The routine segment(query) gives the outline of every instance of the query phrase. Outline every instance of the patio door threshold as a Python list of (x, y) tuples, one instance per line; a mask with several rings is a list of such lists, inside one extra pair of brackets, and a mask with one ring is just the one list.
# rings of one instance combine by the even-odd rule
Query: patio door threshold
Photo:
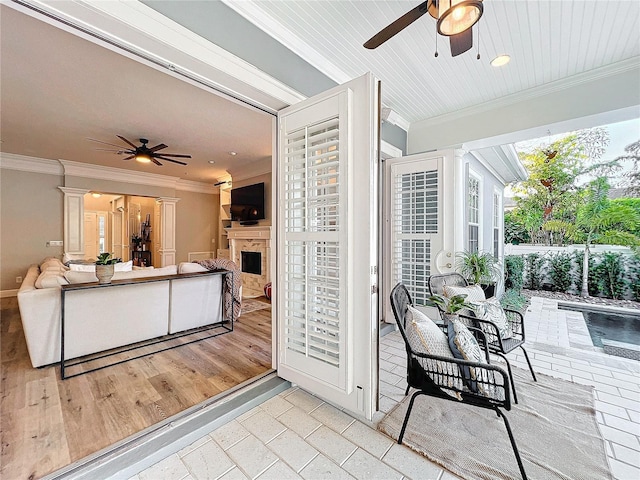
[(265, 401), (289, 388), (291, 383), (277, 376), (273, 369), (264, 374), (254, 378), (171, 417), (108, 447), (69, 465), (44, 477), (43, 480), (92, 480), (98, 478), (129, 478), (189, 445), (213, 430), (227, 423)]

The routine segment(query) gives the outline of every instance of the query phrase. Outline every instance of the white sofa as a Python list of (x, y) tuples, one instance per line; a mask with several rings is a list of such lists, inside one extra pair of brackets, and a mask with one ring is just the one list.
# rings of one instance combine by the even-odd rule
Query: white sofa
[[(125, 285), (113, 287), (70, 291), (65, 294), (65, 360), (217, 322), (222, 320), (222, 275), (208, 275), (203, 277)], [(20, 313), (32, 366), (37, 367), (61, 362), (61, 284), (97, 281), (94, 273), (71, 271), (55, 258), (48, 258), (39, 265), (31, 265), (17, 294)], [(115, 272), (113, 280), (191, 273), (207, 270), (197, 264), (184, 262), (180, 264), (160, 268)], [(221, 292), (211, 296), (210, 292)]]

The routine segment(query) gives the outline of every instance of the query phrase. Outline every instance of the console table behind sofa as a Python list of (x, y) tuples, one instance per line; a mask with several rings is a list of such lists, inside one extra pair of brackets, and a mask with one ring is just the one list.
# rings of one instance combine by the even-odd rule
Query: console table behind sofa
[[(234, 274), (226, 270), (162, 276), (123, 280), (115, 280), (108, 284), (91, 283), (62, 285), (61, 290), (61, 322), (62, 326), (61, 345), (61, 375), (65, 379), (65, 360), (105, 351), (159, 337), (213, 324), (223, 325), (224, 276)], [(230, 311), (225, 333), (233, 330), (233, 312)]]

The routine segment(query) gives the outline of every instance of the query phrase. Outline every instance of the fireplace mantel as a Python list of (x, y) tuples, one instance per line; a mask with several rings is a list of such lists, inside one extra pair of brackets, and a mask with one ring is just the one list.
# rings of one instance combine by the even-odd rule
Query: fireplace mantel
[(249, 273), (242, 273), (243, 285), (243, 296), (248, 297), (254, 297), (263, 295), (263, 288), (270, 281), (271, 226), (250, 226), (226, 229), (230, 250), (230, 258), (241, 268), (241, 251), (256, 252), (262, 253), (262, 262), (261, 275), (257, 275)]
[(271, 226), (252, 226), (246, 227), (230, 228), (226, 229), (227, 235), (228, 240), (236, 239), (258, 239), (269, 240), (271, 237)]

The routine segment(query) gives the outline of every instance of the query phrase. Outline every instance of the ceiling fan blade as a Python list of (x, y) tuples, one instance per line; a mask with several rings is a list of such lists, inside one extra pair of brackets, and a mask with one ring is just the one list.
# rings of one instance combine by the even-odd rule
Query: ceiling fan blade
[(96, 148), (93, 150), (100, 151), (117, 152), (123, 152), (123, 150), (122, 149), (118, 150), (114, 149), (98, 148)]
[(121, 149), (124, 148), (122, 145), (113, 144), (108, 142), (106, 142), (99, 140), (87, 137), (86, 137), (88, 140), (112, 146), (117, 147)]
[(154, 152), (165, 148), (168, 148), (168, 146), (162, 143), (150, 148), (149, 150), (150, 152)]
[(159, 162), (159, 161), (152, 157), (151, 159), (153, 163), (159, 166), (163, 166), (163, 164)]
[(138, 148), (138, 147), (128, 140), (122, 136), (121, 135), (117, 135), (117, 137), (121, 139), (121, 140), (125, 142), (135, 149)]
[(162, 153), (158, 155), (162, 155), (166, 157), (187, 158), (192, 158), (191, 155), (181, 154), (176, 154)]
[(457, 56), (471, 49), (473, 45), (472, 27), (458, 34), (449, 37), (450, 39), (450, 44), (452, 58), (453, 57)]
[(135, 154), (134, 156), (133, 154), (125, 158), (122, 159), (124, 160), (129, 160), (135, 158)]
[(368, 49), (374, 49), (382, 44), (407, 27), (428, 12), (432, 0), (429, 0), (422, 3), (405, 14), (393, 22), (376, 34), (363, 44), (364, 47)]
[(155, 155), (154, 158), (158, 158), (168, 161), (186, 166), (188, 165), (187, 163), (176, 160), (171, 159), (160, 155)]

